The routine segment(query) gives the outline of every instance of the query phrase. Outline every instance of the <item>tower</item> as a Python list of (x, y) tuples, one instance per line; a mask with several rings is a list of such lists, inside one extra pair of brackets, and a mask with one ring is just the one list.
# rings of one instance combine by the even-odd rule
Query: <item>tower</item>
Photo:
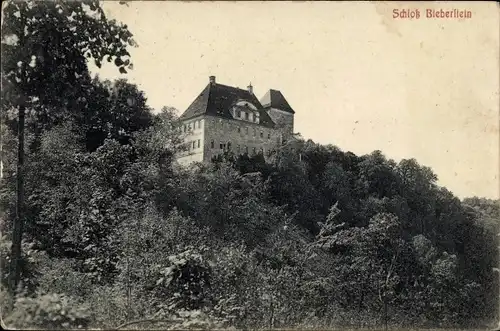
[(264, 96), (260, 101), (266, 111), (275, 124), (277, 129), (281, 132), (283, 139), (287, 139), (293, 134), (294, 126), (294, 117), (295, 111), (291, 107), (281, 92), (277, 90), (270, 89)]

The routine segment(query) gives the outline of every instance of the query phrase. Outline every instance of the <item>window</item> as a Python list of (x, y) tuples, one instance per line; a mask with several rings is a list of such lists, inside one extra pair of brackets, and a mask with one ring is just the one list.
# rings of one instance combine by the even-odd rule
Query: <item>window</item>
[(253, 131), (253, 135), (255, 138), (256, 134), (256, 130), (254, 127)]
[(197, 143), (194, 141), (192, 141), (192, 148), (195, 149), (196, 148), (195, 144)]
[(248, 154), (248, 146), (245, 146), (245, 153)]
[(220, 143), (220, 149), (224, 149), (224, 144), (222, 143)]
[(260, 132), (260, 138), (263, 138), (264, 135), (263, 132)]
[(211, 140), (211, 147), (213, 150), (214, 146), (214, 140)]
[(191, 123), (189, 123), (188, 126), (188, 130), (191, 130)]
[(237, 110), (236, 115), (239, 119), (241, 116), (241, 110)]
[(261, 147), (259, 151), (260, 154), (264, 154), (264, 151), (262, 147)]
[(198, 120), (198, 128), (201, 128), (201, 120)]
[(253, 114), (253, 122), (257, 122), (257, 114)]
[(231, 150), (231, 142), (228, 142), (227, 145), (227, 149), (230, 150)]
[(197, 147), (200, 148), (200, 139), (198, 139), (197, 142)]
[(249, 130), (247, 126), (245, 129), (247, 136), (248, 134), (248, 132)]
[(269, 140), (271, 138), (271, 134), (269, 132), (267, 137), (268, 137)]
[(239, 133), (241, 132), (241, 128), (239, 126), (237, 129), (238, 134)]
[(249, 113), (245, 112), (245, 120), (249, 120)]
[(183, 127), (183, 132), (186, 132), (187, 128), (185, 124)]

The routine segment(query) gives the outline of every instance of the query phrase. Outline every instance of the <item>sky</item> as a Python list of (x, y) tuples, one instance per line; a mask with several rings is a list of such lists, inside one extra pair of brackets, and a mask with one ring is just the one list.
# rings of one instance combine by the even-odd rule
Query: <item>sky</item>
[[(295, 130), (305, 138), (324, 144), (332, 144), (361, 156), (379, 149), (390, 159), (415, 158), (420, 164), (431, 167), (438, 176), (440, 185), (445, 186), (459, 197), (476, 196), (499, 198), (499, 74), (499, 6), (493, 2), (406, 3), (388, 2), (194, 2), (133, 1), (126, 6), (113, 1), (105, 1), (104, 8), (107, 16), (127, 24), (139, 46), (130, 50), (135, 69), (123, 76), (109, 64), (97, 71), (102, 78), (127, 78), (146, 92), (150, 106), (157, 110), (164, 106), (172, 106), (183, 112), (207, 84), (210, 75), (215, 75), (218, 83), (244, 88), (251, 82), (258, 97), (262, 97), (269, 88), (280, 90), (295, 111)], [(471, 11), (471, 19), (439, 18), (425, 18), (425, 9), (455, 9)], [(393, 18), (394, 9), (419, 9), (420, 19)]]

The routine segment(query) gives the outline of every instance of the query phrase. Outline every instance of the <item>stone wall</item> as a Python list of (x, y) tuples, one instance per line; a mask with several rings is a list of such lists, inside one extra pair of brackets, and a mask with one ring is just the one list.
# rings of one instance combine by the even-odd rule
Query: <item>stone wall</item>
[(204, 141), (204, 161), (210, 161), (213, 156), (223, 153), (224, 149), (228, 149), (228, 143), (230, 143), (229, 148), (237, 155), (239, 145), (239, 154), (244, 154), (247, 149), (249, 154), (258, 153), (262, 150), (265, 156), (269, 151), (275, 148), (278, 142), (279, 134), (274, 129), (265, 127), (254, 123), (231, 119), (225, 119), (206, 115), (204, 123), (204, 130), (205, 134)]
[(279, 110), (271, 109), (269, 113), (272, 119), (277, 121), (281, 128), (276, 129), (268, 128), (252, 122), (234, 119), (227, 119), (218, 117), (202, 115), (184, 122), (180, 129), (184, 137), (184, 142), (188, 145), (188, 150), (179, 153), (176, 160), (182, 165), (186, 165), (192, 162), (209, 162), (213, 156), (220, 154), (229, 149), (236, 154), (242, 154), (247, 153), (250, 155), (261, 152), (267, 157), (269, 151), (274, 150), (281, 141), (282, 137), (286, 139), (286, 135), (293, 133), (293, 115)]
[(294, 115), (290, 113), (277, 109), (273, 108), (272, 108), (268, 110), (268, 113), (271, 118), (276, 125), (278, 130), (281, 130), (282, 132), (285, 136), (293, 134), (294, 119)]

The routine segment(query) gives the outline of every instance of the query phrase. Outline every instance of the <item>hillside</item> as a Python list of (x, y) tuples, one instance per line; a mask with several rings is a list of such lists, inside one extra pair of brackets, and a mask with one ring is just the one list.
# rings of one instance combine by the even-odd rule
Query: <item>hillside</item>
[[(262, 155), (236, 157), (228, 153), (208, 164), (193, 164), (189, 169), (177, 166), (174, 156), (180, 140), (174, 109), (166, 107), (155, 116), (148, 106), (145, 93), (126, 80), (106, 81), (91, 77), (86, 67), (87, 56), (95, 61), (112, 60), (122, 72), (130, 69), (126, 48), (134, 43), (126, 27), (105, 19), (104, 15), (89, 19), (79, 2), (29, 2), (6, 6), (7, 18), (2, 38), (25, 30), (19, 20), (30, 18), (32, 34), (8, 45), (2, 70), (2, 140), (4, 168), (0, 191), (2, 237), (1, 251), (3, 322), (7, 327), (52, 329), (137, 327), (204, 328), (235, 327), (246, 328), (488, 327), (498, 324), (499, 273), (498, 268), (499, 202), (475, 197), (461, 201), (445, 188), (438, 186), (434, 171), (412, 159), (393, 162), (380, 151), (361, 156), (301, 139), (280, 147), (267, 162)], [(31, 67), (18, 59), (33, 55), (47, 41), (45, 60)], [(11, 246), (16, 231), (23, 233), (20, 259)], [(25, 228), (13, 230), (20, 214)], [(99, 12), (99, 2), (89, 1), (89, 6)], [(19, 177), (25, 194), (18, 198)], [(32, 8), (48, 12), (45, 19)], [(25, 164), (19, 169), (18, 152)], [(103, 40), (87, 37), (99, 33)], [(84, 42), (90, 53), (78, 47)]]

